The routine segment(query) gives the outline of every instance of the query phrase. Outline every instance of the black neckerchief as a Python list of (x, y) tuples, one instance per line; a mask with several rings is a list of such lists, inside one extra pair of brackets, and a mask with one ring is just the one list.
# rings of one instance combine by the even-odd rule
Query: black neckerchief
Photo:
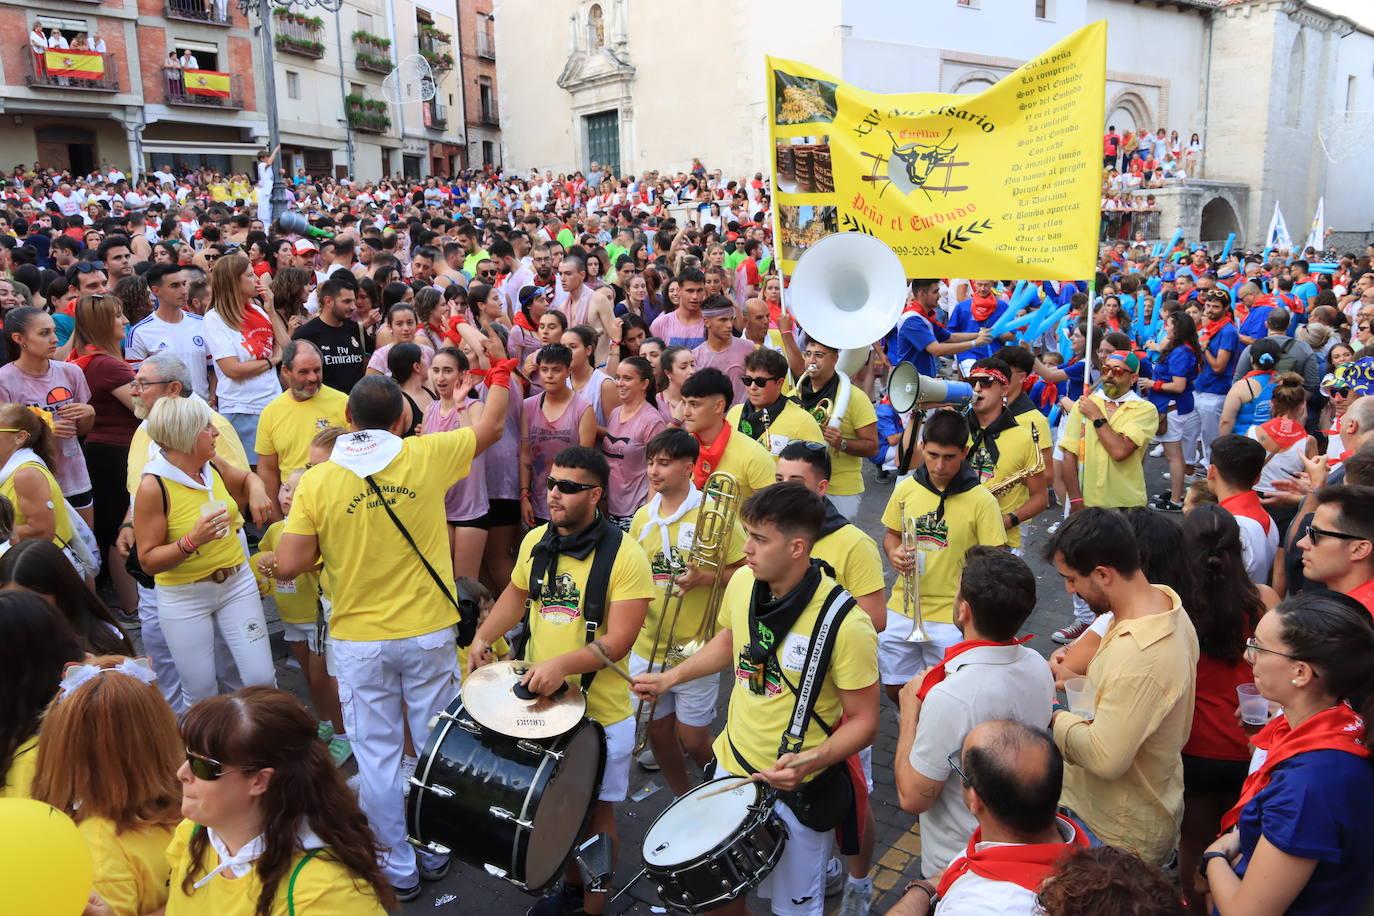
[(824, 502), (826, 513), (820, 529), (818, 540), (831, 534), (850, 524), (849, 520), (841, 514), (828, 497), (824, 497)]
[(1018, 424), (1010, 410), (1004, 408), (997, 418), (985, 427), (979, 426), (975, 411), (969, 410), (968, 420), (971, 434), (969, 454), (973, 455), (981, 447), (985, 447), (995, 467), (1001, 454), (996, 441), (1002, 431), (1017, 428)]
[(761, 408), (755, 408), (747, 399), (743, 402), (740, 419), (737, 427), (740, 432), (756, 440), (760, 440), (765, 432), (778, 418), (785, 409), (790, 400), (786, 396), (782, 395), (772, 404)]
[(759, 580), (755, 581), (749, 611), (749, 644), (747, 651), (753, 664), (762, 665), (775, 649), (778, 640), (786, 636), (809, 605), (821, 581), (823, 562), (812, 558), (811, 564), (799, 583), (789, 593), (776, 598), (772, 597), (768, 584)]
[(931, 482), (927, 468), (923, 464), (913, 476), (918, 485), (939, 496), (939, 502), (934, 514), (936, 520), (943, 518), (946, 498), (974, 489), (981, 484), (978, 475), (973, 469), (966, 459), (943, 492)]
[(804, 374), (797, 388), (797, 394), (802, 406), (810, 412), (821, 400), (830, 399), (833, 408), (839, 385), (839, 374), (838, 369), (820, 390), (813, 390), (811, 376)]
[(532, 555), (546, 555), (548, 559), (544, 585), (547, 590), (556, 581), (558, 560), (560, 556), (567, 556), (577, 560), (584, 560), (593, 552), (599, 540), (604, 519), (598, 510), (593, 521), (583, 529), (570, 535), (559, 535), (553, 522), (549, 523), (543, 536), (532, 548)]
[(1024, 392), (1010, 403), (1007, 408), (1013, 416), (1020, 416), (1033, 411), (1037, 410), (1036, 406), (1029, 396)]

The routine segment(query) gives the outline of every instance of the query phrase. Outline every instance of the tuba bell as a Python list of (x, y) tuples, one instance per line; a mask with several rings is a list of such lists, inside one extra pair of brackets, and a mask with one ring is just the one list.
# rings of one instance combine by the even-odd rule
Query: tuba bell
[(860, 350), (858, 355), (842, 355), (842, 363), (856, 370), (862, 366), (869, 347), (888, 333), (895, 325), (907, 300), (907, 282), (901, 260), (885, 243), (872, 236), (856, 232), (846, 232), (826, 236), (806, 251), (798, 262), (788, 287), (789, 307), (806, 334), (827, 346), (842, 350)]

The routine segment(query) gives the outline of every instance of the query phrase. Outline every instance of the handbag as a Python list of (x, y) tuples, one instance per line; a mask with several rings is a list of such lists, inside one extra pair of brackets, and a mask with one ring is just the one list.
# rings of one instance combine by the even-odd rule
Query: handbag
[[(155, 585), (154, 577), (143, 569), (136, 547), (131, 549), (124, 561), (125, 570), (136, 583), (146, 589), (152, 589)], [(164, 482), (161, 477), (153, 475), (158, 484), (162, 497), (164, 517), (169, 510), (168, 497)]]

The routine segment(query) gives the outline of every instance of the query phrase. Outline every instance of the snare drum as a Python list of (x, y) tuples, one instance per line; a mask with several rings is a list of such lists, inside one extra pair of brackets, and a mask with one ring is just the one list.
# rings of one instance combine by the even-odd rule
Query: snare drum
[(575, 687), (555, 698), (519, 699), (509, 692), (529, 668), (524, 662), (497, 662), (475, 671), (464, 684), (462, 695), (440, 714), (417, 766), (406, 808), (408, 839), (417, 847), (476, 865), (532, 893), (550, 885), (562, 872), (586, 826), (599, 791), (606, 753), (602, 726), (584, 716), (585, 700)]
[(739, 782), (737, 789), (702, 798), (721, 788), (725, 780), (712, 780), (691, 790), (659, 815), (646, 833), (642, 849), (645, 870), (663, 904), (674, 912), (695, 913), (729, 902), (763, 882), (781, 857), (787, 837), (786, 827), (774, 812), (772, 800), (765, 797), (764, 787), (755, 782)]

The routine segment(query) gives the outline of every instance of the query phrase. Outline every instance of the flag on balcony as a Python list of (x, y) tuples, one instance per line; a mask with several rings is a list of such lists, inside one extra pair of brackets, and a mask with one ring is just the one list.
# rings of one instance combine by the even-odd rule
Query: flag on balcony
[(187, 69), (182, 72), (186, 90), (189, 94), (220, 98), (229, 98), (231, 94), (231, 79), (229, 73), (216, 71)]
[(45, 62), (48, 73), (52, 76), (95, 80), (104, 77), (105, 67), (103, 55), (94, 51), (60, 49), (46, 51)]

